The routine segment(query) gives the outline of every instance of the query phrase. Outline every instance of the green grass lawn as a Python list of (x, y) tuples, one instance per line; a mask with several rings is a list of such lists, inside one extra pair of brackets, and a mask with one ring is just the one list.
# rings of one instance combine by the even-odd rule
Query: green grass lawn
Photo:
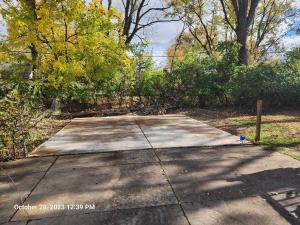
[[(262, 115), (262, 122), (261, 139), (260, 144), (264, 149), (269, 150), (278, 151), (288, 155), (296, 159), (300, 160), (300, 111), (291, 110), (289, 111), (282, 111), (270, 114)], [(192, 113), (192, 117), (205, 122), (220, 129), (239, 136), (241, 135), (246, 136), (246, 139), (253, 142), (255, 137), (256, 123), (256, 116), (245, 115), (231, 108), (227, 109), (220, 109), (207, 110), (198, 110)]]
[[(282, 152), (300, 160), (300, 115), (286, 115), (267, 115), (263, 116), (263, 120), (262, 124), (260, 145), (265, 149), (270, 150), (274, 150)], [(229, 118), (229, 120), (238, 125), (237, 134), (244, 135), (246, 136), (248, 140), (253, 141), (255, 137), (256, 116), (238, 116), (237, 117)]]

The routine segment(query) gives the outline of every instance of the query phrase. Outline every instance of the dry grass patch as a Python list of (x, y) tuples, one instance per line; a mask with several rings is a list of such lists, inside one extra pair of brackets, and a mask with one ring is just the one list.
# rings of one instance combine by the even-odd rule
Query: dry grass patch
[[(260, 144), (264, 149), (280, 151), (297, 159), (300, 160), (300, 111), (284, 111), (263, 115), (262, 122), (261, 140)], [(235, 135), (242, 135), (246, 136), (248, 140), (253, 141), (255, 136), (256, 116), (247, 115), (230, 110), (215, 111), (203, 110), (197, 110), (197, 112), (189, 113), (196, 119), (203, 120), (207, 123), (213, 126), (226, 131)]]

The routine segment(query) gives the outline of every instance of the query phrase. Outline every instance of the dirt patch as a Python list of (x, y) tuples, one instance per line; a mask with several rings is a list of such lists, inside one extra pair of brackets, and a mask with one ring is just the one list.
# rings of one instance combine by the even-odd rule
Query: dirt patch
[(30, 141), (27, 146), (28, 153), (29, 152), (31, 152), (33, 150), (45, 141), (55, 134), (64, 127), (71, 121), (67, 119), (66, 120), (52, 119), (45, 119), (40, 123), (39, 123), (37, 127), (31, 132), (31, 137)]

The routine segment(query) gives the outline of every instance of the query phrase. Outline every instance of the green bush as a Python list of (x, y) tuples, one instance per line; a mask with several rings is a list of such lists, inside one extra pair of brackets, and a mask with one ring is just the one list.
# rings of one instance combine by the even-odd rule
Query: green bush
[(68, 101), (75, 101), (80, 103), (87, 102), (91, 99), (92, 93), (89, 89), (88, 85), (83, 82), (76, 81), (72, 81), (65, 92), (63, 96), (63, 100)]
[(233, 72), (238, 62), (238, 46), (231, 42), (224, 42), (216, 46), (219, 52), (218, 56), (212, 57), (203, 56), (197, 53), (197, 46), (193, 47), (184, 61), (176, 62), (173, 71), (167, 78), (168, 89), (167, 93), (176, 105), (181, 106), (199, 106), (201, 107), (209, 105), (222, 104), (228, 104), (228, 88), (227, 86)]
[(166, 77), (167, 88), (166, 92), (174, 105), (181, 106), (200, 106), (225, 105), (232, 104), (238, 106), (249, 108), (255, 107), (257, 99), (263, 99), (266, 106), (273, 107), (298, 106), (300, 102), (300, 48), (292, 50), (286, 54), (285, 61), (267, 62), (256, 65), (242, 66), (238, 65), (237, 47), (229, 42), (224, 42), (218, 46), (220, 53), (220, 57), (216, 58), (208, 57), (200, 58), (194, 55), (181, 62), (176, 62), (173, 72)]
[(215, 101), (216, 98), (222, 97), (223, 93), (221, 83), (221, 79), (220, 75), (217, 70), (217, 62), (206, 58), (200, 61), (195, 60), (191, 61), (177, 63), (175, 68), (168, 78), (171, 82), (168, 82), (168, 87), (170, 98), (172, 98), (176, 105), (180, 106), (185, 105), (200, 106), (204, 106), (208, 103)]
[(253, 107), (258, 99), (263, 99), (266, 105), (274, 107), (293, 106), (299, 104), (300, 97), (299, 80), (295, 77), (293, 73), (288, 72), (285, 66), (281, 64), (259, 64), (261, 65), (250, 67), (252, 66), (247, 67), (245, 66), (237, 67), (234, 73), (230, 82), (230, 88), (231, 96), (235, 105)]
[(166, 84), (166, 77), (164, 72), (156, 70), (144, 74), (146, 75), (143, 78), (143, 85), (141, 91), (141, 95), (146, 97), (153, 104), (163, 104), (165, 99), (165, 94), (166, 88), (165, 90)]

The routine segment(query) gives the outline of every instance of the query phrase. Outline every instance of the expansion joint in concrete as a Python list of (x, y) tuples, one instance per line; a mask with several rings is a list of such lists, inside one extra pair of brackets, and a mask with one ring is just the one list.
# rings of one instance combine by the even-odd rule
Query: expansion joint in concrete
[[(20, 204), (22, 204), (29, 198), (32, 193), (44, 178), (48, 172), (53, 166), (59, 157), (58, 155), (53, 161), (49, 167), (47, 169), (43, 175), (34, 186), (29, 193), (24, 199), (22, 203)], [(11, 221), (18, 211), (20, 209), (16, 209), (12, 216), (10, 218), (8, 222), (12, 222)]]
[(191, 225), (191, 224), (185, 211), (178, 196), (177, 195), (174, 188), (171, 183), (169, 177), (168, 177), (166, 172), (163, 166), (162, 162), (160, 158), (156, 152), (148, 138), (145, 134), (140, 125), (138, 124), (137, 124), (142, 133), (149, 144), (150, 145), (155, 156), (158, 160), (160, 166), (163, 173), (163, 175), (166, 179), (173, 193), (180, 208), (189, 225)]

